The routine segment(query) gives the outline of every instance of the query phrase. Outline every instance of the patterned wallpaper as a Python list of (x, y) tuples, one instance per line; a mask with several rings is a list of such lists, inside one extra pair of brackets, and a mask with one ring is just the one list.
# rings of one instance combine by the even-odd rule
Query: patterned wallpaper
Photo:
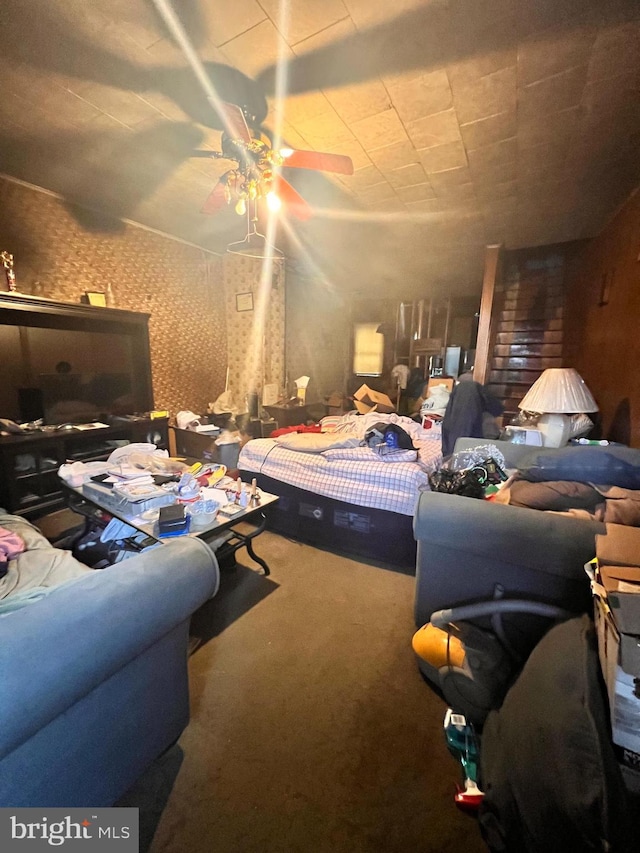
[[(272, 267), (265, 261), (238, 255), (229, 254), (224, 256), (222, 264), (226, 293), (227, 337), (229, 372), (229, 385), (235, 405), (242, 411), (246, 409), (246, 394), (252, 390), (260, 390), (264, 383), (273, 383), (277, 385), (279, 394), (283, 392), (285, 375), (284, 347), (285, 333), (285, 279), (284, 262), (280, 260), (274, 261)], [(252, 310), (239, 310), (251, 306)]]
[(350, 297), (314, 270), (309, 270), (300, 262), (290, 262), (287, 266), (286, 299), (286, 368), (291, 382), (302, 375), (308, 375), (310, 379), (306, 397), (309, 402), (316, 402), (334, 391), (343, 392), (347, 390), (350, 375), (351, 309)]
[[(173, 414), (182, 409), (201, 411), (224, 390), (227, 355), (227, 337), (222, 259), (198, 249), (144, 229), (112, 220), (96, 222), (83, 211), (68, 206), (59, 198), (0, 177), (0, 249), (13, 253), (18, 290), (65, 302), (78, 302), (85, 291), (112, 291), (113, 307), (148, 313), (155, 405), (170, 410)], [(247, 317), (234, 311), (232, 319)]]

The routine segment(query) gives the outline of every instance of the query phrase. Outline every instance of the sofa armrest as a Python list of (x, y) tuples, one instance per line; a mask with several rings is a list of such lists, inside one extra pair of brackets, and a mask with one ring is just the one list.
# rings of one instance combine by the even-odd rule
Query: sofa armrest
[(583, 565), (595, 555), (595, 535), (605, 532), (605, 526), (598, 522), (572, 518), (549, 512), (497, 504), (487, 501), (435, 492), (422, 492), (414, 520), (414, 534), (418, 544), (417, 556), (415, 613), (417, 625), (426, 624), (433, 610), (470, 602), (474, 597), (474, 582), (483, 574), (488, 578), (518, 577), (542, 571), (549, 578), (549, 585), (567, 579), (583, 583), (588, 591)]
[(21, 609), (0, 616), (0, 682), (3, 686), (0, 696), (0, 757), (4, 756), (183, 622), (218, 589), (219, 571), (215, 555), (205, 543), (197, 539), (187, 537), (151, 549), (107, 569), (94, 571), (55, 589), (46, 597)]

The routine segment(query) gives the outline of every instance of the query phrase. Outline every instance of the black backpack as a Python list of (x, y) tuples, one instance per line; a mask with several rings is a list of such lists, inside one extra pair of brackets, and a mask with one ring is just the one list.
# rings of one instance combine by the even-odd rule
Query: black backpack
[(411, 436), (402, 428), (396, 424), (392, 423), (379, 422), (373, 425), (365, 434), (364, 443), (368, 446), (374, 448), (384, 445), (390, 449), (415, 449), (413, 443)]

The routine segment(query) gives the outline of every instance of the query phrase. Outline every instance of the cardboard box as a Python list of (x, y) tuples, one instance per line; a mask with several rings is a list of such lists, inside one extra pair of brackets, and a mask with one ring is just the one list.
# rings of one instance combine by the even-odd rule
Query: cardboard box
[(381, 413), (392, 413), (396, 411), (395, 406), (387, 395), (381, 392), (372, 391), (365, 383), (354, 393), (354, 403), (355, 407), (360, 414), (367, 414), (368, 412), (377, 411)]
[(624, 525), (607, 523), (605, 536), (599, 533), (596, 537), (596, 556), (600, 565), (623, 566), (640, 566), (640, 529)]
[(598, 573), (599, 581), (606, 592), (607, 601), (611, 610), (614, 621), (619, 632), (628, 635), (640, 635), (640, 568), (636, 566), (621, 566), (601, 565), (598, 561)]
[(605, 598), (595, 595), (595, 612), (594, 612), (600, 662), (608, 693), (612, 736), (613, 743), (640, 758), (640, 697), (635, 689), (640, 675), (640, 638), (618, 633)]

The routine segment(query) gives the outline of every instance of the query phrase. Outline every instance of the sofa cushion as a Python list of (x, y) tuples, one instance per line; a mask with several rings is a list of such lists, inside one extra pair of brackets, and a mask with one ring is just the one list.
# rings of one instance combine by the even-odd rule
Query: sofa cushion
[(623, 446), (610, 445), (608, 446), (570, 446), (553, 450), (533, 451), (521, 458), (518, 464), (518, 470), (523, 478), (535, 482), (556, 481), (563, 480), (599, 484), (613, 485), (628, 489), (640, 489), (640, 450)]

